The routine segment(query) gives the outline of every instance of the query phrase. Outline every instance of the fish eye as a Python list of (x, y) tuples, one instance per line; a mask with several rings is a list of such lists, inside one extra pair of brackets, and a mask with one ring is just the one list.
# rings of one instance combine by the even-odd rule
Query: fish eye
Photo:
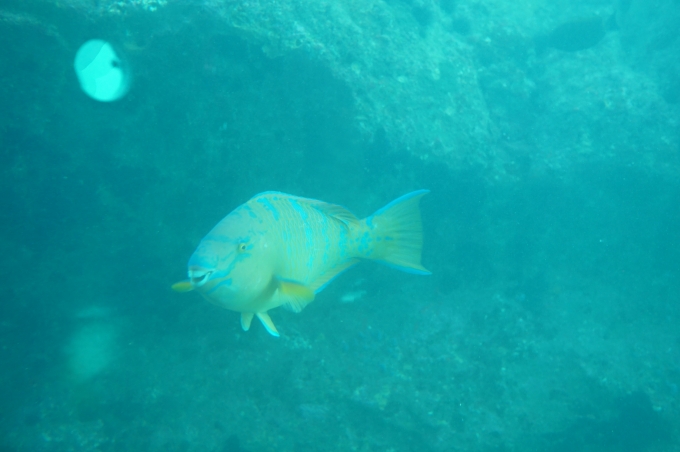
[(242, 243), (238, 245), (238, 251), (241, 252), (245, 252), (246, 250), (246, 244), (244, 243)]

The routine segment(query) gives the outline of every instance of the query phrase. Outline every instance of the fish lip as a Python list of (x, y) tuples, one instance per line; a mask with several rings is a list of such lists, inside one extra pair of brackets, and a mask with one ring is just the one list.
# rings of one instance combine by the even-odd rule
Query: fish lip
[(213, 272), (213, 270), (206, 269), (201, 267), (189, 267), (188, 271), (188, 275), (190, 282), (193, 287), (200, 287), (206, 283), (210, 278)]

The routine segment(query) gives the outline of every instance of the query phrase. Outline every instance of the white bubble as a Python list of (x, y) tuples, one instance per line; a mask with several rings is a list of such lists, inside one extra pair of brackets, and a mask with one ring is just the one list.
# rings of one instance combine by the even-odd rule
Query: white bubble
[(124, 96), (129, 89), (130, 73), (109, 42), (95, 39), (85, 42), (77, 51), (74, 62), (74, 68), (82, 89), (89, 97), (102, 102), (108, 102), (117, 100)]
[(81, 383), (91, 379), (108, 368), (113, 359), (117, 334), (115, 327), (111, 324), (98, 322), (83, 325), (79, 329), (75, 331), (68, 344), (65, 351), (68, 358), (69, 369), (74, 380)]

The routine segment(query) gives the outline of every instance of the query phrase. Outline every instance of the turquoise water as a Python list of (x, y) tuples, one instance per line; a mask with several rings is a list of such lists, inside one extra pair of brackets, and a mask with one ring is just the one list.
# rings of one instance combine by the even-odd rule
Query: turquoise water
[[(677, 52), (680, 11), (670, 0), (652, 11), (642, 2), (525, 3), (397, 0), (369, 2), (68, 2), (12, 1), (0, 7), (0, 272), (4, 286), (0, 318), (0, 450), (15, 451), (348, 451), (671, 451), (680, 445), (680, 150)], [(419, 189), (432, 190), (421, 202), (424, 231), (423, 264), (433, 275), (420, 277), (366, 261), (335, 279), (301, 314), (278, 309), (270, 313), (282, 337), (273, 339), (259, 323), (244, 333), (235, 312), (219, 309), (192, 293), (173, 293), (169, 285), (186, 277), (186, 262), (201, 238), (229, 212), (261, 191), (275, 190), (339, 204), (363, 218), (402, 194)], [(82, 93), (72, 66), (78, 46), (92, 38), (108, 39), (123, 57), (132, 77), (129, 93), (116, 102), (100, 103)], [(563, 51), (553, 36), (568, 40), (570, 27), (593, 34), (577, 51)], [(596, 18), (614, 15), (619, 26), (600, 29)]]

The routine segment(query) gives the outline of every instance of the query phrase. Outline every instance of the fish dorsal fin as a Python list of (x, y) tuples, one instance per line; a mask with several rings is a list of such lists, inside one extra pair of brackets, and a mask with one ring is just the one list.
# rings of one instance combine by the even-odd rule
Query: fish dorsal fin
[(250, 201), (257, 201), (263, 198), (272, 198), (282, 200), (286, 199), (294, 201), (302, 205), (306, 205), (335, 220), (349, 227), (350, 226), (358, 225), (360, 221), (355, 215), (343, 206), (337, 205), (314, 199), (295, 196), (280, 192), (268, 191), (254, 196)]
[(278, 283), (278, 287), (276, 295), (279, 299), (281, 305), (294, 312), (300, 312), (305, 306), (313, 301), (315, 295), (314, 291), (305, 285), (299, 282), (282, 279), (277, 279)]
[(333, 204), (315, 200), (307, 200), (311, 206), (323, 214), (348, 226), (359, 225), (359, 219), (354, 214), (344, 207), (336, 204)]

